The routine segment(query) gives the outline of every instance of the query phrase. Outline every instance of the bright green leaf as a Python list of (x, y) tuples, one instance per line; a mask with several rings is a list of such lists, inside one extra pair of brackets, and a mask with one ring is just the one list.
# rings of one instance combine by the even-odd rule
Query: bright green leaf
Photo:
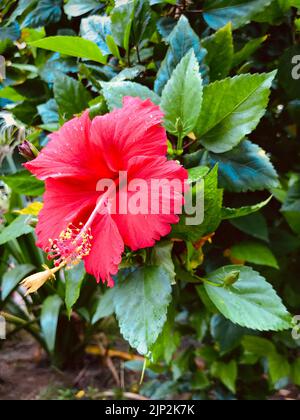
[(215, 153), (223, 153), (229, 151), (239, 144), (244, 137), (255, 129), (265, 112), (268, 102), (272, 82), (275, 76), (276, 72), (271, 73), (255, 74), (245, 74), (215, 82), (205, 87), (203, 94), (203, 103), (199, 119), (195, 129), (195, 134), (206, 149)]
[(216, 287), (205, 283), (205, 288), (210, 298), (221, 313), (232, 322), (245, 327), (261, 331), (267, 331), (272, 330), (277, 331), (291, 328), (291, 317), (272, 287), (262, 276), (251, 268), (243, 266), (228, 266), (220, 268), (216, 271), (209, 274), (208, 279), (213, 282), (219, 284), (223, 284), (224, 279), (233, 271), (240, 271), (239, 280), (233, 285), (229, 287)]
[(162, 94), (161, 103), (161, 107), (165, 114), (165, 126), (167, 131), (178, 136), (184, 137), (193, 131), (198, 119), (200, 113), (202, 101), (202, 80), (199, 71), (199, 65), (193, 51), (190, 51), (180, 62), (173, 72), (171, 77), (164, 88)]

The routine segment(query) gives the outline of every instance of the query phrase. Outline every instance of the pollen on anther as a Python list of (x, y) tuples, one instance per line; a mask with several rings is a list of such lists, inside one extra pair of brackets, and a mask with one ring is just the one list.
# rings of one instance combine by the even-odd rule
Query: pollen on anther
[(73, 266), (78, 264), (83, 258), (89, 255), (91, 248), (91, 243), (92, 237), (90, 228), (84, 230), (83, 223), (79, 223), (80, 229), (72, 224), (69, 224), (65, 230), (61, 232), (58, 238), (53, 240), (49, 238), (49, 247), (45, 250), (48, 254), (48, 260), (54, 260), (54, 265), (57, 267), (63, 264), (69, 268)]

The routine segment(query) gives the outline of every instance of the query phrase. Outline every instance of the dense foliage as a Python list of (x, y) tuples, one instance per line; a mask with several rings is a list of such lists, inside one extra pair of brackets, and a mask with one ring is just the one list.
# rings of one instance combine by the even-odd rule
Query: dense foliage
[[(54, 365), (67, 366), (79, 359), (85, 347), (100, 332), (105, 333), (111, 346), (120, 333), (133, 349), (146, 356), (148, 379), (140, 392), (152, 398), (162, 398), (186, 392), (193, 398), (265, 398), (290, 383), (300, 386), (300, 340), (295, 340), (291, 333), (292, 317), (300, 311), (299, 259), (300, 241), (300, 147), (299, 141), (300, 91), (297, 68), (299, 54), (300, 0), (207, 0), (203, 1), (175, 0), (67, 0), (1, 0), (0, 53), (6, 58), (6, 76), (0, 83), (1, 124), (0, 129), (1, 194), (0, 257), (1, 291), (0, 312), (11, 323), (10, 336), (24, 327), (46, 350)], [(121, 107), (123, 96), (149, 98), (163, 109), (169, 142), (169, 157), (180, 161), (189, 171), (191, 186), (198, 180), (204, 179), (205, 209), (204, 222), (197, 226), (186, 226), (184, 215), (169, 236), (150, 249), (133, 252), (126, 250), (114, 289), (108, 289), (86, 274), (82, 264), (58, 276), (57, 281), (46, 285), (30, 298), (18, 284), (26, 276), (39, 270), (46, 261), (45, 256), (35, 245), (34, 228), (42, 204), (43, 184), (21, 167), (24, 160), (16, 146), (26, 138), (29, 142), (23, 155), (35, 153), (47, 144), (49, 134), (74, 116), (89, 108), (91, 118)], [(128, 362), (127, 369), (143, 370), (139, 362)]]

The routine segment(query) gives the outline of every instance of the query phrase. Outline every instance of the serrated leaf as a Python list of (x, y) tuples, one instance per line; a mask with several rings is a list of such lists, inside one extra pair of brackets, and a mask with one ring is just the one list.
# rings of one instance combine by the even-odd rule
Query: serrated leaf
[(204, 177), (204, 186), (198, 186), (204, 189), (204, 220), (202, 224), (194, 226), (188, 226), (186, 223), (185, 216), (181, 217), (180, 222), (176, 225), (173, 226), (172, 233), (172, 237), (185, 239), (186, 241), (196, 242), (203, 237), (214, 232), (220, 224), (221, 220), (221, 211), (223, 199), (223, 190), (218, 188), (218, 167), (216, 166)]
[(68, 315), (70, 318), (72, 311), (73, 307), (77, 301), (80, 295), (80, 292), (84, 278), (86, 273), (83, 262), (69, 270), (65, 270), (65, 278), (66, 284), (65, 297), (65, 301)]
[(237, 218), (241, 218), (252, 214), (260, 210), (269, 204), (273, 196), (270, 196), (268, 199), (262, 202), (249, 206), (245, 206), (238, 208), (233, 208), (223, 207), (222, 210), (222, 216), (223, 220), (233, 219)]
[(207, 54), (205, 60), (209, 68), (210, 81), (212, 82), (217, 80), (224, 79), (229, 73), (232, 66), (233, 55), (234, 53), (232, 32), (232, 28), (230, 23), (220, 29), (212, 35), (202, 40), (203, 47), (207, 50)]
[(172, 242), (166, 241), (161, 241), (153, 247), (152, 252), (152, 264), (156, 266), (159, 266), (165, 269), (169, 276), (171, 284), (175, 284), (175, 278), (176, 274), (175, 272), (175, 268), (172, 257), (172, 252), (174, 244)]
[(102, 64), (106, 64), (106, 58), (102, 55), (101, 51), (97, 45), (93, 42), (89, 40), (74, 36), (52, 36), (45, 38), (41, 39), (30, 44), (31, 46), (57, 52), (61, 54), (70, 56), (74, 57), (83, 58), (97, 62)]
[(209, 152), (204, 152), (200, 164), (212, 167), (219, 165), (219, 181), (221, 187), (233, 192), (242, 192), (276, 188), (278, 185), (278, 176), (266, 152), (258, 146), (245, 139), (241, 144), (230, 151), (218, 154)]
[(62, 8), (62, 0), (39, 0), (35, 9), (33, 10), (27, 15), (22, 23), (22, 27), (29, 27), (38, 28), (52, 23), (56, 23), (60, 21), (62, 13), (61, 6)]
[(160, 99), (158, 95), (157, 95), (147, 87), (143, 85), (134, 82), (126, 81), (119, 82), (102, 82), (103, 94), (111, 111), (115, 108), (121, 108), (123, 104), (123, 98), (126, 96), (138, 97), (143, 100), (150, 99), (153, 103), (158, 104), (160, 103)]
[(231, 256), (235, 258), (240, 261), (245, 261), (250, 263), (259, 265), (263, 265), (274, 268), (279, 269), (278, 263), (275, 257), (269, 247), (264, 244), (260, 242), (250, 241), (242, 242), (235, 245), (231, 248)]
[(125, 281), (117, 285), (114, 297), (114, 301), (117, 318), (119, 322), (121, 332), (124, 337), (130, 344), (134, 348), (140, 353), (146, 355), (157, 339), (162, 330), (167, 318), (167, 309), (170, 302), (172, 290), (168, 273), (162, 267), (147, 266), (138, 269), (128, 276)]
[(202, 79), (199, 72), (199, 65), (192, 49), (184, 58), (183, 58), (173, 72), (171, 77), (164, 88), (162, 94), (161, 103), (161, 107), (165, 114), (165, 126), (168, 132), (172, 134), (179, 135), (183, 137), (192, 132), (197, 122), (200, 113), (202, 101)]
[(12, 269), (6, 272), (3, 276), (2, 282), (1, 285), (1, 300), (4, 301), (17, 286), (22, 279), (23, 279), (35, 269), (36, 268), (32, 265), (28, 264), (21, 264), (23, 265), (19, 265)]
[[(59, 108), (60, 115), (62, 115), (67, 120), (71, 118), (76, 114), (80, 113), (88, 107), (89, 102), (92, 98), (90, 94), (82, 84), (78, 81), (68, 76), (61, 74), (57, 79), (54, 84), (54, 96)], [(72, 98), (72, 101), (69, 99)]]
[(52, 295), (47, 298), (43, 303), (42, 307), (40, 325), (41, 323), (41, 330), (46, 343), (47, 348), (50, 353), (54, 353), (56, 339), (58, 320), (60, 309), (62, 305), (62, 301), (58, 295)]
[(31, 220), (31, 216), (27, 215), (22, 215), (20, 216), (19, 216), (11, 223), (1, 231), (0, 236), (0, 245), (2, 245), (14, 239), (18, 238), (23, 235), (34, 232), (34, 228), (30, 225)]
[(16, 173), (0, 177), (0, 179), (6, 183), (14, 192), (25, 195), (35, 197), (42, 195), (44, 192), (45, 187), (44, 186), (44, 182), (40, 181), (31, 175), (28, 171), (24, 170)]
[(265, 112), (268, 102), (272, 82), (275, 76), (276, 72), (271, 73), (255, 74), (245, 74), (215, 82), (209, 85), (204, 87), (203, 96), (203, 104), (198, 122), (194, 131), (197, 137), (207, 150), (216, 153), (223, 153), (229, 151), (239, 144), (244, 137), (255, 129)]
[(181, 16), (177, 24), (167, 39), (169, 44), (169, 48), (165, 57), (157, 74), (157, 78), (155, 82), (155, 91), (157, 94), (161, 94), (164, 87), (170, 78), (173, 71), (187, 53), (193, 48), (194, 53), (200, 66), (200, 70), (203, 77), (206, 77), (207, 69), (203, 62), (204, 58), (206, 54), (206, 50), (202, 46), (199, 38), (190, 25), (188, 20), (185, 16)]
[(207, 0), (204, 5), (204, 11), (203, 16), (207, 24), (212, 28), (216, 30), (230, 22), (232, 23), (234, 30), (250, 22), (259, 12), (264, 10), (273, 0)]
[(98, 45), (103, 55), (109, 55), (110, 51), (107, 45), (106, 41), (106, 37), (111, 34), (111, 20), (109, 16), (102, 16), (95, 15), (87, 17), (81, 20), (80, 32), (82, 37), (93, 42)]
[(291, 328), (291, 317), (272, 287), (260, 274), (249, 267), (241, 266), (225, 266), (209, 274), (208, 279), (213, 282), (219, 284), (223, 284), (224, 279), (233, 271), (240, 271), (239, 280), (233, 285), (229, 287), (215, 287), (205, 283), (205, 288), (210, 298), (218, 309), (226, 318), (239, 325), (256, 330), (263, 331), (268, 331), (272, 330), (277, 331), (283, 330)]

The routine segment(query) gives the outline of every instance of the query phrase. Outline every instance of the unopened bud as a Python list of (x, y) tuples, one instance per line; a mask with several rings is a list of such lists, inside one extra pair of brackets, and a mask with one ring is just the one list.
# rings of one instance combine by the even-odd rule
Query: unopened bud
[(35, 146), (31, 143), (28, 141), (26, 140), (23, 142), (18, 146), (19, 154), (29, 161), (34, 159), (38, 156), (39, 152)]
[(239, 279), (240, 275), (240, 271), (232, 271), (229, 275), (225, 277), (224, 282), (224, 286), (231, 286), (236, 283)]

